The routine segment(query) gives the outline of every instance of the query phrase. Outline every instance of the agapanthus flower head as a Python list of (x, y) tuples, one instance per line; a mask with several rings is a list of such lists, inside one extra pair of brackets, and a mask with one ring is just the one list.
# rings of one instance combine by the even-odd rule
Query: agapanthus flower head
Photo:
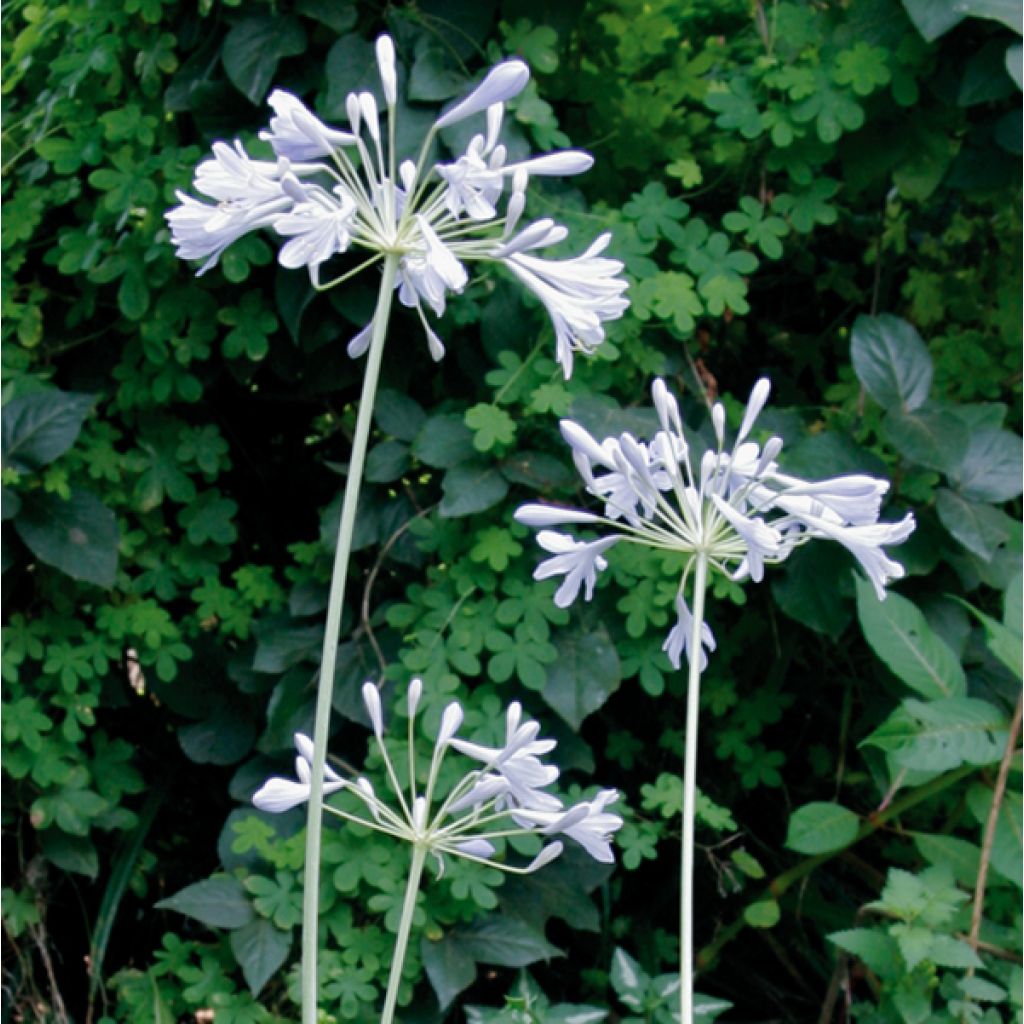
[[(771, 390), (767, 378), (755, 384), (733, 444), (725, 444), (725, 407), (716, 403), (710, 411), (716, 446), (697, 454), (689, 444), (676, 399), (660, 378), (652, 387), (653, 404), (661, 429), (646, 443), (627, 433), (597, 441), (579, 424), (566, 420), (560, 426), (588, 492), (603, 503), (603, 514), (532, 504), (517, 509), (516, 520), (538, 529), (537, 543), (553, 556), (539, 563), (534, 578), (564, 577), (554, 599), (561, 608), (573, 603), (582, 588), (590, 601), (598, 573), (606, 567), (605, 552), (619, 542), (637, 543), (686, 556), (676, 600), (677, 621), (663, 647), (677, 669), (685, 653), (689, 659), (693, 620), (684, 595), (690, 571), (698, 556), (711, 568), (734, 579), (762, 580), (765, 566), (782, 562), (796, 547), (814, 539), (832, 539), (850, 551), (883, 600), (887, 583), (904, 575), (903, 567), (886, 554), (883, 547), (904, 542), (916, 526), (911, 513), (891, 524), (878, 521), (888, 482), (859, 473), (811, 482), (783, 472), (776, 460), (782, 448), (781, 440), (773, 437), (762, 446), (748, 439)], [(599, 528), (599, 536), (584, 540), (551, 528), (570, 525)], [(715, 644), (710, 629), (703, 623), (699, 656), (702, 668)]]
[[(424, 307), (440, 318), (448, 295), (461, 293), (469, 279), (466, 263), (485, 261), (501, 263), (539, 299), (553, 322), (558, 360), (568, 378), (576, 351), (591, 353), (604, 339), (604, 324), (621, 316), (627, 305), (621, 262), (600, 256), (610, 237), (604, 234), (578, 257), (551, 260), (533, 251), (564, 240), (567, 229), (544, 220), (518, 231), (530, 177), (576, 175), (589, 169), (594, 158), (581, 151), (554, 152), (511, 163), (499, 138), (506, 103), (523, 91), (530, 77), (527, 65), (516, 58), (500, 63), (465, 97), (443, 113), (424, 136), (417, 159), (399, 161), (395, 148), (397, 107), (396, 51), (387, 35), (378, 38), (375, 49), (387, 116), (385, 125), (372, 92), (351, 93), (346, 97), (347, 131), (324, 123), (295, 95), (276, 88), (267, 99), (274, 113), (259, 137), (273, 148), (277, 161), (252, 160), (240, 142), (214, 144), (212, 157), (198, 166), (193, 187), (214, 202), (208, 203), (179, 192), (180, 205), (166, 213), (179, 257), (204, 261), (199, 274), (214, 266), (227, 246), (250, 231), (269, 228), (284, 240), (277, 256), (282, 266), (293, 269), (305, 266), (318, 290), (330, 287), (388, 256), (399, 261), (395, 284), (401, 303), (417, 311), (433, 358), (441, 359), (445, 347), (427, 322)], [(483, 131), (472, 136), (464, 153), (449, 162), (431, 163), (427, 159), (439, 130), (477, 116), (484, 118)], [(367, 259), (332, 281), (321, 281), (321, 267), (336, 256), (362, 250)], [(365, 352), (370, 331), (363, 329), (348, 346), (352, 356)]]
[[(423, 690), (422, 680), (413, 679), (406, 695), (409, 782), (400, 782), (386, 741), (386, 726), (379, 691), (371, 681), (363, 685), (363, 700), (383, 763), (392, 799), (381, 797), (367, 777), (345, 780), (328, 765), (324, 774), (324, 795), (344, 790), (358, 799), (367, 813), (353, 813), (325, 803), (327, 812), (425, 848), (434, 855), (442, 872), (445, 854), (476, 861), (513, 873), (530, 873), (557, 857), (563, 849), (562, 841), (552, 838), (526, 866), (514, 867), (496, 859), (499, 842), (509, 837), (534, 834), (547, 838), (566, 834), (602, 862), (612, 861), (610, 838), (622, 825), (621, 817), (604, 809), (619, 798), (616, 790), (603, 790), (592, 800), (565, 807), (559, 797), (547, 790), (558, 779), (559, 769), (540, 760), (556, 746), (555, 741), (538, 738), (539, 724), (523, 720), (522, 707), (514, 701), (507, 710), (505, 743), (500, 747), (487, 747), (456, 736), (465, 716), (459, 702), (451, 702), (443, 711), (435, 738), (425, 786), (417, 785), (415, 738), (415, 720)], [(296, 780), (273, 776), (253, 795), (255, 807), (276, 814), (309, 800), (313, 750), (310, 738), (297, 733)], [(466, 774), (439, 800), (436, 793), (441, 766), (450, 748), (483, 765), (467, 768)]]

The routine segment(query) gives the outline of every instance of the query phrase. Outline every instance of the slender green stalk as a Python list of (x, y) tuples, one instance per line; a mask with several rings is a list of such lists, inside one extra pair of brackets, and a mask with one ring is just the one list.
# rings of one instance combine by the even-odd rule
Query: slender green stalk
[(428, 849), (418, 842), (413, 845), (413, 852), (395, 947), (392, 959), (381, 1024), (392, 1024), (406, 951), (418, 893), (420, 878)]
[(361, 481), (398, 263), (397, 255), (388, 254), (385, 259), (362, 389), (345, 490), (329, 597), (316, 703), (311, 788), (308, 809), (304, 875), (302, 941), (302, 1024), (316, 1024), (318, 995), (317, 972), (323, 781), (336, 660), (347, 573)]
[(699, 551), (696, 558), (694, 585), (691, 634), (689, 648), (689, 668), (687, 694), (686, 732), (683, 782), (681, 884), (680, 893), (680, 990), (681, 1024), (691, 1024), (693, 1017), (693, 884), (697, 749), (703, 620), (708, 571), (708, 560), (705, 551)]

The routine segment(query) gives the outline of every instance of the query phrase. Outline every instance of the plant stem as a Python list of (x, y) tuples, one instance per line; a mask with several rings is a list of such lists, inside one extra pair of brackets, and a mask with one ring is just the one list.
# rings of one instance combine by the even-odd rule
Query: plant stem
[(680, 992), (681, 1024), (691, 1024), (693, 1016), (693, 887), (697, 749), (703, 620), (708, 568), (707, 555), (702, 551), (697, 555), (695, 572), (687, 690), (686, 733), (683, 782), (681, 883), (680, 890)]
[(417, 843), (413, 847), (413, 851), (400, 922), (390, 971), (381, 1024), (392, 1024), (406, 951), (417, 899), (420, 879), (427, 852), (426, 848)]
[(319, 937), (319, 894), (321, 850), (323, 781), (336, 660), (349, 559), (363, 469), (397, 269), (398, 258), (391, 253), (385, 259), (364, 377), (344, 496), (328, 604), (316, 703), (313, 743), (314, 753), (308, 810), (303, 891), (302, 958), (302, 1024), (316, 1024), (318, 995), (317, 964)]
[[(974, 950), (978, 949), (988, 871), (1001, 807), (1005, 793), (1010, 764), (1013, 758), (1017, 735), (1021, 728), (1024, 694), (1018, 698), (1007, 738), (1007, 743), (1000, 764), (984, 831), (981, 853), (973, 903), (969, 942)], [(971, 966), (968, 970), (968, 976), (973, 976), (975, 968)]]

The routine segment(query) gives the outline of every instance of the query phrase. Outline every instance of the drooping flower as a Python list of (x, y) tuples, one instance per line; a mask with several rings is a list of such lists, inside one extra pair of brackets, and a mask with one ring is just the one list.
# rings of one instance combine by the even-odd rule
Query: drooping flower
[[(521, 706), (515, 701), (507, 708), (505, 744), (491, 748), (456, 736), (463, 721), (463, 710), (457, 702), (450, 703), (443, 712), (434, 743), (427, 780), (421, 791), (415, 786), (416, 772), (410, 769), (408, 786), (401, 784), (386, 742), (384, 717), (378, 688), (370, 681), (362, 689), (364, 702), (394, 801), (383, 799), (365, 776), (347, 780), (325, 766), (324, 794), (346, 791), (358, 799), (368, 813), (364, 816), (324, 803), (329, 813), (431, 850), (443, 872), (445, 854), (481, 862), (515, 874), (535, 871), (562, 853), (561, 841), (548, 842), (530, 863), (520, 868), (499, 861), (496, 841), (517, 835), (568, 836), (601, 861), (611, 862), (610, 836), (622, 825), (622, 818), (603, 809), (619, 797), (615, 790), (603, 790), (592, 800), (565, 808), (560, 798), (546, 790), (558, 779), (558, 768), (540, 760), (555, 747), (555, 740), (538, 738), (539, 723), (523, 720)], [(272, 777), (254, 795), (253, 802), (259, 809), (278, 814), (309, 800), (313, 744), (307, 736), (296, 733), (296, 779)], [(442, 763), (450, 747), (483, 765), (471, 769), (439, 800), (435, 793)], [(405, 699), (410, 720), (408, 757), (411, 767), (416, 765), (413, 726), (422, 694), (422, 681), (414, 678)]]
[[(697, 458), (688, 442), (676, 400), (661, 380), (656, 380), (651, 393), (661, 428), (646, 445), (627, 433), (597, 441), (580, 424), (563, 420), (562, 429), (587, 490), (604, 503), (604, 514), (532, 504), (520, 507), (516, 520), (538, 529), (538, 544), (553, 555), (536, 566), (535, 579), (564, 576), (554, 600), (562, 608), (573, 602), (583, 587), (585, 600), (591, 600), (597, 574), (607, 566), (602, 553), (618, 542), (637, 543), (687, 556), (676, 599), (677, 620), (663, 646), (675, 668), (696, 653), (690, 649), (693, 618), (684, 596), (690, 571), (699, 554), (710, 567), (734, 579), (762, 580), (765, 566), (783, 561), (797, 547), (816, 538), (839, 542), (852, 554), (883, 600), (887, 584), (905, 572), (882, 548), (904, 542), (916, 526), (911, 513), (894, 523), (877, 522), (889, 482), (860, 474), (809, 482), (783, 472), (776, 461), (783, 442), (773, 437), (762, 447), (747, 439), (769, 395), (770, 383), (764, 378), (755, 385), (732, 447), (725, 445), (725, 409), (718, 403), (711, 410), (717, 445)], [(597, 539), (581, 540), (551, 528), (566, 524), (611, 528)], [(716, 645), (711, 630), (701, 623), (700, 668)]]
[[(426, 134), (417, 159), (398, 162), (396, 153), (397, 79), (395, 46), (389, 36), (380, 36), (375, 47), (387, 112), (386, 130), (372, 92), (351, 93), (346, 97), (349, 131), (327, 125), (292, 94), (277, 88), (267, 98), (274, 114), (259, 137), (271, 145), (277, 161), (252, 160), (240, 142), (213, 144), (214, 157), (199, 164), (193, 187), (215, 203), (211, 205), (179, 192), (179, 205), (166, 213), (179, 257), (203, 260), (199, 274), (215, 265), (226, 247), (250, 231), (269, 228), (284, 240), (277, 257), (282, 266), (293, 269), (305, 266), (316, 289), (327, 289), (388, 256), (399, 259), (395, 284), (401, 302), (418, 313), (433, 357), (441, 359), (445, 347), (428, 321), (423, 307), (442, 317), (448, 295), (461, 293), (470, 278), (465, 264), (474, 261), (501, 263), (535, 295), (547, 311), (556, 333), (556, 358), (568, 378), (576, 351), (591, 354), (604, 339), (604, 324), (621, 316), (627, 305), (621, 262), (601, 256), (610, 238), (604, 234), (579, 256), (552, 260), (530, 252), (562, 241), (569, 232), (550, 221), (539, 221), (513, 236), (523, 212), (530, 177), (575, 175), (589, 170), (594, 158), (580, 151), (553, 152), (508, 164), (506, 149), (499, 141), (505, 105), (526, 87), (530, 69), (516, 58), (495, 66), (472, 92), (441, 115)], [(465, 151), (450, 162), (428, 164), (428, 155), (439, 130), (483, 113), (486, 131), (472, 137)], [(321, 282), (321, 267), (334, 257), (362, 249), (368, 258), (332, 281)], [(349, 346), (350, 356), (366, 351), (369, 329), (360, 332)]]

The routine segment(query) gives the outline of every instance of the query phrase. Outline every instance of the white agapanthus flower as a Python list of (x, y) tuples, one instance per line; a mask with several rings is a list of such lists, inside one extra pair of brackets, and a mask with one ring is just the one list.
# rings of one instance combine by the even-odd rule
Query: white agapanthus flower
[[(226, 247), (250, 231), (269, 227), (284, 239), (277, 259), (286, 268), (306, 267), (315, 288), (326, 289), (388, 256), (400, 258), (395, 284), (401, 302), (419, 314), (433, 358), (441, 359), (445, 348), (425, 318), (424, 305), (440, 318), (448, 295), (460, 293), (469, 281), (468, 261), (489, 261), (503, 264), (545, 306), (556, 332), (556, 357), (568, 379), (576, 351), (591, 353), (604, 339), (604, 323), (620, 317), (628, 305), (620, 261), (599, 256), (611, 238), (603, 234), (581, 256), (565, 259), (547, 259), (534, 251), (564, 241), (569, 231), (545, 219), (518, 230), (530, 177), (576, 175), (589, 169), (594, 159), (583, 151), (562, 151), (511, 163), (499, 139), (505, 103), (523, 91), (530, 77), (526, 63), (513, 59), (497, 65), (467, 97), (439, 117), (424, 138), (417, 160), (398, 163), (395, 150), (397, 81), (394, 44), (382, 35), (375, 51), (388, 114), (384, 124), (372, 93), (350, 93), (346, 100), (349, 131), (328, 126), (296, 97), (278, 88), (268, 98), (274, 115), (259, 136), (273, 148), (277, 161), (251, 160), (241, 143), (215, 142), (212, 157), (198, 166), (193, 187), (212, 202), (206, 203), (179, 191), (180, 204), (166, 213), (179, 257), (203, 262), (200, 275), (215, 265)], [(463, 155), (448, 163), (426, 164), (435, 136), (443, 128), (483, 113), (486, 131), (472, 137)], [(331, 282), (321, 282), (321, 269), (333, 256), (363, 249), (369, 258)], [(370, 324), (348, 344), (354, 358), (367, 350)]]
[[(710, 567), (734, 579), (762, 580), (765, 565), (781, 563), (797, 546), (816, 538), (832, 539), (850, 551), (884, 600), (886, 583), (905, 575), (902, 566), (888, 557), (882, 547), (904, 542), (916, 526), (911, 513), (895, 523), (878, 523), (882, 500), (889, 482), (858, 473), (810, 482), (782, 472), (776, 460), (783, 443), (774, 437), (762, 447), (747, 438), (769, 395), (770, 383), (764, 378), (754, 386), (733, 446), (725, 445), (725, 408), (719, 403), (711, 409), (717, 447), (696, 458), (686, 438), (677, 402), (660, 378), (652, 385), (653, 402), (662, 429), (645, 445), (626, 433), (598, 442), (580, 425), (566, 419), (560, 426), (588, 491), (604, 503), (604, 514), (532, 504), (517, 509), (516, 520), (539, 530), (538, 544), (553, 555), (538, 565), (534, 578), (564, 577), (554, 599), (561, 608), (572, 604), (583, 587), (587, 601), (592, 597), (597, 574), (606, 567), (605, 552), (619, 542), (636, 543), (688, 556), (676, 599), (677, 621), (663, 646), (674, 666), (679, 669), (684, 653), (689, 659), (693, 619), (685, 598), (687, 579), (695, 559), (702, 553)], [(550, 528), (569, 524), (611, 528), (597, 539), (581, 540)], [(709, 628), (701, 624), (701, 669), (716, 642)]]
[[(383, 800), (364, 776), (347, 781), (329, 767), (324, 768), (324, 794), (345, 790), (360, 800), (367, 812), (366, 817), (323, 804), (328, 813), (417, 845), (435, 856), (439, 871), (443, 871), (445, 854), (483, 863), (510, 873), (531, 873), (556, 858), (564, 847), (559, 839), (547, 843), (529, 864), (518, 868), (494, 859), (497, 849), (494, 840), (533, 834), (548, 837), (566, 834), (602, 863), (613, 861), (610, 839), (623, 823), (619, 816), (605, 809), (620, 796), (615, 790), (602, 790), (593, 800), (565, 807), (558, 797), (545, 790), (558, 779), (558, 769), (539, 760), (556, 746), (554, 740), (538, 739), (539, 724), (522, 721), (522, 707), (514, 701), (507, 709), (505, 744), (500, 747), (486, 747), (455, 736), (464, 718), (461, 706), (454, 701), (444, 710), (431, 757), (427, 781), (421, 792), (412, 769), (407, 785), (400, 783), (385, 741), (385, 726), (378, 688), (370, 681), (363, 686), (363, 697), (394, 801)], [(253, 802), (258, 809), (278, 814), (309, 800), (313, 744), (306, 735), (295, 734), (297, 780), (273, 776), (254, 795)], [(434, 798), (440, 769), (449, 747), (482, 764), (480, 768), (470, 768), (441, 801)], [(413, 679), (407, 696), (409, 765), (415, 767), (414, 721), (422, 691), (421, 680)]]

